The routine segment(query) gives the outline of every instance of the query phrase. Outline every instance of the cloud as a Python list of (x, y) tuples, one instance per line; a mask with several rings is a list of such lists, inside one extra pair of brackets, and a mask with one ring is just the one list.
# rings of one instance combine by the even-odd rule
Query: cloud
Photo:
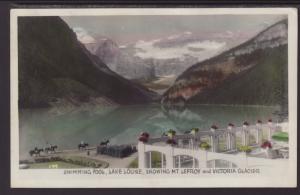
[(193, 33), (189, 31), (185, 31), (184, 34), (187, 35), (191, 35)]
[(94, 43), (96, 42), (94, 38), (90, 35), (88, 33), (86, 30), (80, 27), (74, 27), (73, 30), (74, 31), (76, 35), (78, 40), (82, 43), (85, 44), (90, 43)]
[(178, 58), (183, 59), (188, 55), (194, 57), (199, 59), (197, 60), (203, 60), (213, 56), (226, 47), (226, 42), (222, 42), (206, 40), (202, 41), (192, 42), (184, 45), (180, 47), (156, 47), (153, 45), (161, 40), (159, 39), (149, 41), (145, 41), (141, 40), (136, 43), (135, 47), (137, 51), (135, 54), (137, 56), (145, 59), (147, 58), (166, 59)]
[(126, 45), (120, 45), (119, 48), (122, 48), (120, 49), (125, 48), (128, 46)]
[(166, 38), (169, 40), (176, 39), (180, 37), (182, 35), (172, 35)]
[(192, 35), (192, 32), (188, 31), (186, 31), (180, 34), (174, 34), (167, 37), (167, 40), (171, 40), (175, 39), (188, 37)]

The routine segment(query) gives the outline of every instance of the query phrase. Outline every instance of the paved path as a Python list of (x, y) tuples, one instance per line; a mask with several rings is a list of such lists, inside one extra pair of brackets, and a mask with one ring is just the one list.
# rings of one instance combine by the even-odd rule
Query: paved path
[[(132, 161), (133, 161), (138, 157), (138, 153), (136, 152), (127, 157), (123, 158), (119, 158), (113, 157), (106, 155), (101, 155), (96, 153), (96, 147), (89, 147), (88, 150), (79, 150), (77, 149), (58, 151), (55, 153), (45, 154), (41, 153), (41, 159), (42, 157), (61, 156), (80, 156), (88, 158), (106, 162), (109, 164), (109, 168), (128, 168)], [(34, 161), (35, 158), (40, 158), (38, 157), (28, 157), (24, 160), (33, 161)], [(87, 155), (87, 151), (89, 150), (90, 151), (90, 155)]]

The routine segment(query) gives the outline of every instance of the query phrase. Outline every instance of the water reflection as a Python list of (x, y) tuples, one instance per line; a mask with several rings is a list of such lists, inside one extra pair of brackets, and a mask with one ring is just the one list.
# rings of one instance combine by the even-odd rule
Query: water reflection
[(151, 136), (159, 136), (168, 129), (174, 129), (179, 132), (183, 132), (197, 126), (201, 130), (207, 130), (212, 124), (216, 124), (220, 127), (226, 127), (229, 122), (240, 124), (246, 120), (251, 123), (259, 119), (265, 121), (269, 118), (273, 118), (276, 122), (276, 117), (272, 114), (277, 108), (271, 107), (224, 106), (204, 105), (195, 105), (187, 107), (183, 109), (164, 109), (159, 105), (148, 105), (146, 106), (124, 106), (116, 108), (98, 109), (90, 109), (80, 110), (64, 113), (53, 112), (53, 110), (44, 109), (26, 110), (20, 111), (20, 156), (25, 155), (31, 149), (36, 146), (43, 147), (48, 143), (55, 144), (62, 148), (75, 148), (80, 141), (84, 141), (94, 145), (105, 139), (110, 139), (110, 144), (136, 143), (137, 137), (141, 131), (148, 131)]

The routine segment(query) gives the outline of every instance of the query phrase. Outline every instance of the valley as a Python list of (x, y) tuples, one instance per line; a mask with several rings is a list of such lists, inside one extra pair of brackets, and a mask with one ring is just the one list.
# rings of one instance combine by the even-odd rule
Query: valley
[[(146, 40), (125, 44), (118, 44), (113, 40), (104, 36), (87, 43), (82, 40), (77, 31), (69, 27), (65, 21), (58, 17), (44, 17), (43, 19), (35, 18), (19, 18), (19, 41), (20, 75), (19, 79), (20, 91), (19, 106), (25, 108), (64, 107), (68, 109), (93, 105), (114, 106), (156, 103), (160, 102), (165, 105), (203, 104), (258, 105), (283, 106), (285, 111), (287, 106), (287, 19), (280, 21), (266, 28), (251, 38), (239, 44), (233, 40), (236, 35), (232, 35), (228, 32), (223, 32), (227, 35), (222, 38), (215, 34), (210, 35), (214, 40), (204, 40), (201, 36), (187, 31), (183, 33), (152, 40)], [(52, 37), (58, 37), (53, 41), (49, 41)], [(32, 30), (28, 28), (33, 25)]]

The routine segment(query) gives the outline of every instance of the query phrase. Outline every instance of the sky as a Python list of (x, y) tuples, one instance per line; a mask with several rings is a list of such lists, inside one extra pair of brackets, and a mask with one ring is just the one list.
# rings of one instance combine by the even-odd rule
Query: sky
[(71, 16), (62, 18), (73, 30), (77, 35), (78, 40), (85, 44), (96, 43), (102, 40), (109, 39), (113, 40), (120, 48), (134, 48), (135, 52), (134, 55), (144, 59), (150, 58), (161, 59), (166, 59), (179, 58), (183, 61), (187, 55), (196, 58), (201, 61), (231, 48), (246, 41), (271, 25), (285, 18), (285, 15), (193, 15), (189, 16), (183, 15), (169, 15), (159, 16), (155, 15), (147, 16)]
[(201, 34), (204, 36), (214, 33), (233, 32), (231, 33), (242, 32), (247, 36), (257, 33), (268, 26), (284, 18), (284, 16), (280, 15), (205, 15), (200, 16), (74, 16), (62, 17), (65, 22), (74, 30), (81, 33), (85, 36), (86, 41), (93, 41), (95, 38), (104, 36), (114, 40), (119, 44), (125, 44), (139, 41), (140, 40), (150, 40), (179, 34), (185, 32), (189, 32), (195, 34)]

